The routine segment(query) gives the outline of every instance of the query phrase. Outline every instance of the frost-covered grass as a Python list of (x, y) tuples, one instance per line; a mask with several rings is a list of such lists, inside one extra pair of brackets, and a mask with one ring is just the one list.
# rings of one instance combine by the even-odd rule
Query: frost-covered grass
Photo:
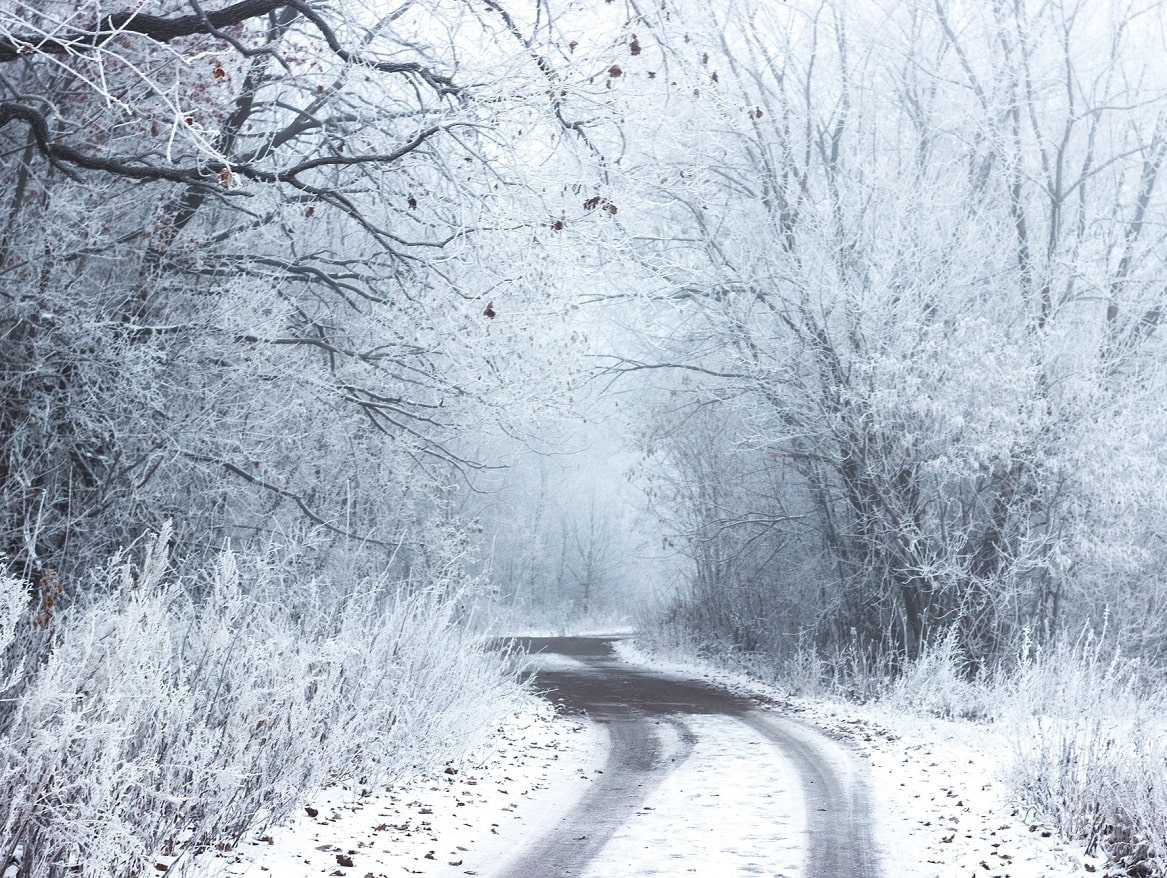
[(1028, 658), (1002, 688), (1001, 721), (1011, 725), (1018, 751), (1009, 779), (1025, 801), (1050, 818), (1069, 836), (1087, 839), (1091, 849), (1097, 847), (1137, 875), (1167, 875), (1167, 692), (1159, 675), (1149, 674), (1115, 650), (1086, 637), (1076, 644), (1064, 644)]
[(178, 577), (168, 569), (165, 532), (152, 542), (136, 570), (123, 563), (107, 570), (99, 594), (62, 611), (51, 604), (55, 583), (45, 581), (41, 604), (18, 613), (27, 601), (25, 582), (0, 579), (0, 645), (5, 647), (0, 683), (7, 683), (0, 706), (0, 872), (38, 878), (68, 873), (94, 877), (145, 874), (159, 861), (181, 867), (192, 852), (233, 845), (246, 831), (281, 819), (322, 786), (342, 782), (376, 788), (421, 763), (449, 757), (494, 722), (511, 701), (516, 685), (497, 657), (483, 652), (452, 623), (455, 601), (440, 577), (414, 582), (293, 583), (258, 564), (245, 569), (229, 551), (200, 579)]
[(1054, 824), (1065, 837), (1086, 840), (1088, 853), (1100, 852), (1135, 875), (1167, 876), (1167, 691), (1159, 678), (1088, 632), (1075, 641), (1063, 641), (1039, 650), (1025, 644), (1015, 667), (970, 677), (951, 638), (943, 638), (887, 687), (885, 698), (892, 705), (947, 718), (979, 718), (1003, 728), (1014, 746), (1003, 777), (1018, 800), (1035, 815)]

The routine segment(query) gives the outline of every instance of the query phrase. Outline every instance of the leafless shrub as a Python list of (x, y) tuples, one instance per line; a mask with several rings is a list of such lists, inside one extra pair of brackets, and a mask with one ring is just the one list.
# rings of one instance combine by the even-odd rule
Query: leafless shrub
[[(507, 702), (508, 677), (498, 661), (463, 641), (452, 621), (456, 596), (432, 569), (421, 571), (413, 589), (375, 580), (289, 585), (273, 572), (224, 552), (201, 588), (168, 570), (166, 530), (150, 543), (136, 571), (125, 561), (104, 573), (113, 586), (106, 594), (56, 614), (44, 660), (2, 670), (16, 676), (14, 709), (4, 711), (0, 738), (0, 856), (24, 878), (77, 872), (88, 877), (142, 874), (159, 851), (177, 853), (180, 866), (197, 851), (233, 844), (248, 830), (283, 817), (311, 792), (328, 783), (383, 784), (413, 764), (454, 753)], [(1, 605), (10, 606), (14, 583), (3, 582)]]

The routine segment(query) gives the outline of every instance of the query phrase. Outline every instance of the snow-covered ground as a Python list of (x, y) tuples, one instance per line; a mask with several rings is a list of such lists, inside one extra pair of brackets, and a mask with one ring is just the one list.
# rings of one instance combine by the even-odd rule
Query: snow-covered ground
[(497, 874), (528, 839), (537, 838), (581, 797), (603, 764), (608, 750), (607, 735), (600, 727), (556, 716), (548, 704), (533, 700), (508, 718), (479, 750), (439, 772), (414, 778), (387, 791), (364, 795), (345, 788), (328, 789), (305, 804), (305, 811), (288, 822), (245, 841), (234, 850), (203, 858), (189, 874), (205, 878), (227, 876), (313, 878), (320, 876), (453, 876)]
[[(552, 714), (549, 708), (533, 702), (511, 716), (481, 751), (442, 771), (370, 796), (336, 788), (304, 804), (314, 810), (221, 854), (198, 862), (197, 877), (274, 875), (280, 878), (497, 875), (523, 846), (553, 826), (579, 800), (603, 765), (609, 744), (603, 728)], [(1011, 805), (999, 775), (1011, 749), (1001, 732), (977, 725), (895, 714), (881, 707), (790, 701), (755, 683), (690, 665), (653, 666), (705, 677), (770, 702), (858, 748), (870, 762), (876, 838), (887, 878), (1060, 878), (1104, 874), (1102, 860), (1086, 858), (1081, 845), (1066, 843)], [(791, 878), (802, 874), (800, 841), (805, 828), (796, 776), (779, 765), (761, 773), (750, 755), (768, 745), (746, 725), (724, 717), (688, 717), (685, 722), (698, 741), (588, 869), (588, 876), (636, 876), (766, 874)], [(627, 646), (621, 652), (631, 661), (647, 661)], [(668, 728), (661, 730), (668, 759)]]
[(809, 706), (799, 715), (829, 732), (854, 742), (870, 761), (876, 825), (873, 834), (881, 849), (886, 874), (900, 878), (946, 878), (952, 876), (1039, 878), (1101, 874), (1104, 860), (1085, 856), (1084, 845), (1062, 841), (1050, 828), (1015, 807), (1000, 777), (1013, 746), (1001, 732), (973, 724), (895, 714), (881, 708), (821, 703)]
[[(1063, 878), (1105, 875), (1105, 859), (1085, 855), (1085, 844), (1063, 840), (1049, 827), (1015, 807), (1001, 778), (1016, 747), (1003, 730), (977, 723), (944, 720), (896, 712), (883, 706), (795, 699), (741, 675), (687, 662), (663, 662), (656, 658), (652, 666), (709, 680), (732, 690), (782, 705), (781, 709), (856, 747), (870, 762), (874, 833), (886, 878)], [(625, 641), (617, 649), (625, 660), (646, 663), (649, 659)]]

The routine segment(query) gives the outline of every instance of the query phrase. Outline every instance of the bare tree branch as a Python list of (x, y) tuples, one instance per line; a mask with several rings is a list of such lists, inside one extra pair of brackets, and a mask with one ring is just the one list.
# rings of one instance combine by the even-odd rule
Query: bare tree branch
[(56, 37), (36, 33), (0, 34), (0, 64), (38, 54), (61, 56), (84, 54), (99, 49), (110, 40), (123, 34), (138, 34), (160, 44), (167, 44), (184, 37), (199, 35), (211, 36), (228, 42), (238, 50), (239, 44), (222, 32), (226, 29), (283, 10), (291, 10), (312, 23), (333, 53), (344, 62), (366, 67), (385, 73), (417, 76), (440, 94), (456, 94), (461, 90), (450, 77), (435, 72), (416, 62), (401, 62), (370, 59), (347, 50), (342, 46), (334, 30), (322, 16), (307, 3), (300, 0), (244, 0), (222, 9), (205, 11), (193, 0), (194, 14), (169, 18), (128, 11), (101, 16), (90, 28), (71, 28)]

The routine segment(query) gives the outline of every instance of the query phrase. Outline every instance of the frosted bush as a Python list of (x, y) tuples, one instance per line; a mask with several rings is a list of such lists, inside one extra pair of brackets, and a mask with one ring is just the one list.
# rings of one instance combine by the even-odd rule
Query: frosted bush
[(178, 856), (178, 869), (201, 849), (232, 845), (247, 831), (286, 815), (315, 790), (330, 783), (384, 784), (421, 760), (447, 758), (504, 709), (513, 684), (496, 657), (486, 655), (453, 626), (454, 598), (445, 589), (407, 588), (376, 581), (356, 582), (342, 592), (326, 583), (290, 584), (263, 567), (252, 569), (226, 551), (202, 584), (170, 574), (164, 532), (149, 547), (137, 573), (124, 563), (104, 577), (114, 586), (104, 596), (55, 615), (44, 660), (21, 681), (17, 702), (0, 729), (0, 856), (17, 863), (20, 878), (47, 878), (69, 872), (91, 877), (146, 874), (159, 856)]
[(0, 655), (4, 652), (13, 641), (17, 623), (28, 601), (27, 587), (25, 583), (17, 577), (9, 576), (0, 576)]
[(924, 648), (918, 658), (906, 666), (903, 673), (892, 684), (887, 694), (889, 702), (920, 712), (951, 719), (958, 718), (972, 719), (984, 716), (991, 701), (984, 682), (971, 676), (969, 666), (960, 649), (959, 636), (955, 629), (950, 629), (945, 635)]
[(1009, 780), (1032, 810), (1055, 823), (1065, 835), (1086, 840), (1090, 849), (1102, 850), (1136, 874), (1167, 875), (1167, 801), (1167, 695), (1161, 683), (1144, 674), (1140, 666), (1088, 634), (1075, 644), (1060, 644), (1026, 658), (1014, 676), (1000, 688), (1000, 720), (1009, 727), (1017, 744)]

